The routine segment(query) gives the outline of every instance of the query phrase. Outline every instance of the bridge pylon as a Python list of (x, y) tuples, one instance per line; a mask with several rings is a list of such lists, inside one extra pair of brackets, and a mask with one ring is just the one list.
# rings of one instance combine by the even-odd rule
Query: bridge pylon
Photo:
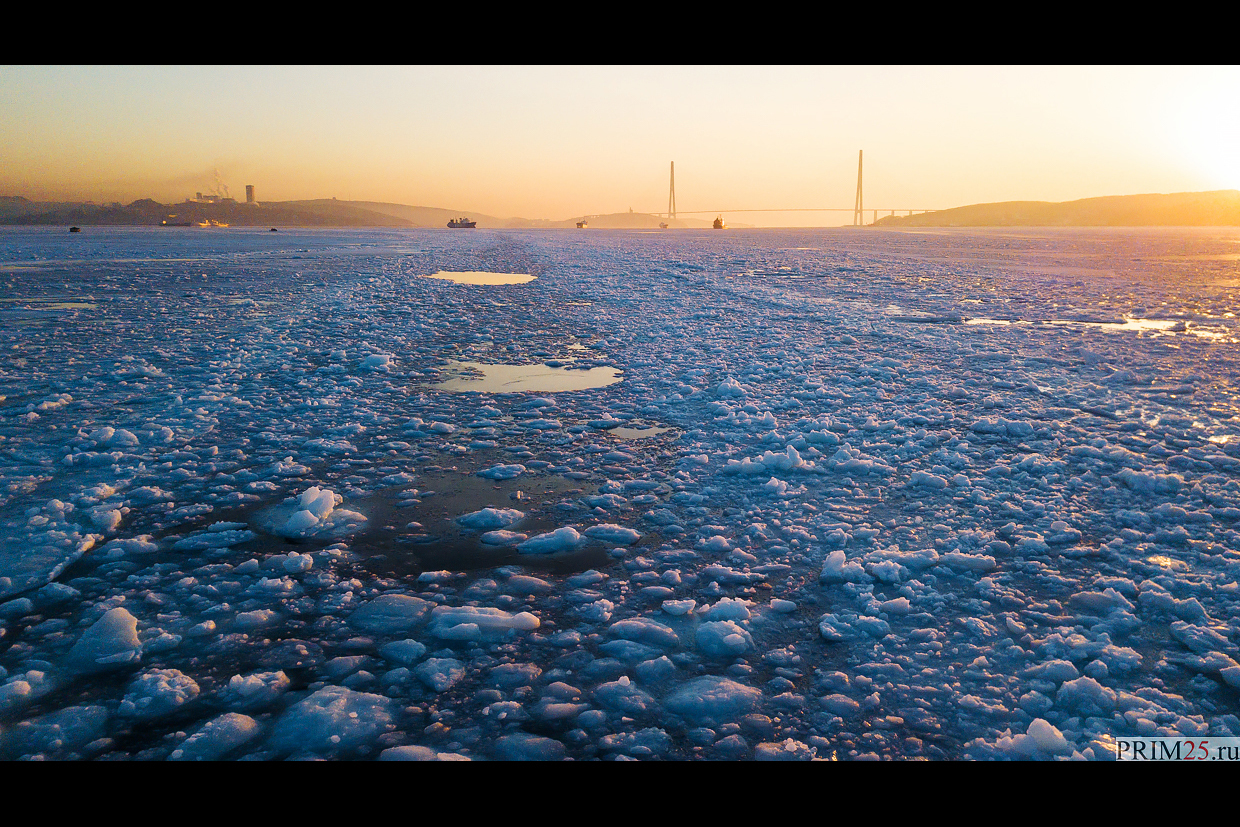
[(668, 214), (669, 220), (676, 217), (675, 197), (674, 186), (674, 162), (672, 160), (670, 170), (670, 178), (669, 199)]
[(862, 165), (863, 151), (859, 149), (857, 184), (854, 212), (854, 226), (859, 226), (864, 224), (863, 215)]

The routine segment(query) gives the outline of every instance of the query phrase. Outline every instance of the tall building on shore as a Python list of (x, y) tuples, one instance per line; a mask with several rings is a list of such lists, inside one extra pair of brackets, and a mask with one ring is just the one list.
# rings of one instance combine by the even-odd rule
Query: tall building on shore
[(255, 189), (254, 185), (246, 185), (246, 204), (257, 205), (255, 198)]

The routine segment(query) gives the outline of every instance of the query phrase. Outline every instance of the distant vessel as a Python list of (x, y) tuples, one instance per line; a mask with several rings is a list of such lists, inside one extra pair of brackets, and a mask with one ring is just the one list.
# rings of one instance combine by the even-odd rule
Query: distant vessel
[(722, 229), (726, 228), (726, 224), (720, 215), (713, 221), (713, 229)]
[(476, 228), (476, 221), (471, 221), (463, 216), (459, 218), (454, 218), (447, 223), (447, 227), (452, 228)]
[(162, 221), (160, 226), (171, 227), (187, 227), (192, 226), (192, 222), (188, 221), (179, 221), (181, 222), (170, 220), (176, 218), (175, 214), (168, 217), (169, 218)]
[(201, 228), (226, 228), (230, 226), (230, 224), (217, 221), (213, 219), (208, 219), (197, 223), (197, 226)]
[(659, 228), (663, 229), (667, 229), (669, 225), (665, 222), (660, 222), (659, 227)]
[(588, 222), (584, 220), (576, 223), (576, 227), (579, 229), (584, 229), (589, 227)]
[(81, 231), (80, 228), (81, 227), (73, 226), (69, 228), (69, 232), (72, 233), (76, 233)]

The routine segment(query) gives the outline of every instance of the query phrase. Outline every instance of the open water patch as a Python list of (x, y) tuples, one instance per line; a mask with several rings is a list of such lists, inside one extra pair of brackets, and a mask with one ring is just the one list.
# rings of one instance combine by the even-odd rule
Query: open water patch
[(66, 311), (89, 310), (97, 310), (97, 304), (83, 299), (67, 298), (6, 298), (0, 300), (10, 304), (0, 308), (6, 310)]
[(451, 281), (458, 284), (493, 286), (504, 285), (523, 284), (534, 280), (538, 277), (529, 274), (509, 273), (497, 273), (481, 271), (466, 271), (458, 272), (440, 271), (425, 277)]
[(609, 367), (595, 367), (587, 369), (576, 369), (569, 367), (552, 367), (545, 364), (520, 365), (516, 364), (490, 364), (468, 361), (453, 361), (442, 371), (451, 377), (430, 387), (435, 390), (455, 392), (499, 393), (522, 392), (565, 392), (605, 387), (622, 381), (622, 371)]
[(966, 325), (996, 325), (1000, 326), (1040, 324), (1069, 327), (1085, 327), (1111, 331), (1163, 334), (1187, 333), (1201, 338), (1212, 339), (1223, 339), (1228, 337), (1228, 331), (1218, 327), (1209, 327), (1174, 319), (1147, 319), (1126, 317), (1121, 321), (1116, 322), (1085, 320), (1053, 319), (1033, 321), (1017, 319), (996, 319), (975, 317), (964, 320)]
[(670, 431), (675, 430), (671, 427), (649, 426), (642, 427), (616, 427), (612, 428), (607, 431), (608, 435), (617, 438), (625, 440), (637, 440), (651, 438)]
[[(561, 528), (567, 516), (556, 506), (596, 492), (597, 486), (553, 474), (524, 473), (515, 478), (495, 479), (452, 468), (425, 469), (417, 475), (417, 488), (371, 496), (358, 505), (372, 520), (369, 530), (349, 545), (365, 569), (380, 576), (416, 577), (425, 571), (470, 571), (514, 564), (537, 570), (566, 573), (606, 567), (613, 562), (606, 553), (611, 546), (597, 541), (583, 542), (578, 548), (553, 554), (523, 554), (516, 548), (521, 540)], [(487, 526), (461, 522), (461, 518), (485, 509), (518, 510), (523, 516), (504, 526), (514, 534), (512, 543), (489, 542)], [(578, 520), (585, 513), (574, 510)]]

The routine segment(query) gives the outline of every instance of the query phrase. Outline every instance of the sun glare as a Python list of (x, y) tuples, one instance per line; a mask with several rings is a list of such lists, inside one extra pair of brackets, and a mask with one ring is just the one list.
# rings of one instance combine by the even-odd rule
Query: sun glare
[(1240, 69), (1219, 69), (1219, 77), (1211, 83), (1187, 90), (1178, 101), (1168, 125), (1174, 145), (1183, 163), (1203, 178), (1203, 183), (1215, 189), (1240, 189), (1240, 109), (1236, 104), (1240, 97)]

